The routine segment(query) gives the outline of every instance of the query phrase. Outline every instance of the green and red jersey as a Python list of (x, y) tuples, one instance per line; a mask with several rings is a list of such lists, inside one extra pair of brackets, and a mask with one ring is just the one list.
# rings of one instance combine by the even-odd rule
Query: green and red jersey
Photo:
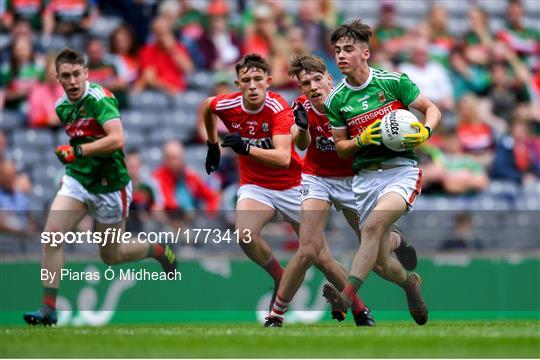
[[(359, 86), (353, 86), (348, 83), (345, 78), (334, 88), (325, 101), (326, 114), (331, 124), (334, 129), (347, 129), (349, 139), (361, 134), (365, 128), (378, 119), (382, 119), (389, 112), (399, 109), (406, 109), (420, 94), (418, 87), (412, 82), (406, 74), (369, 68), (369, 76), (365, 83)], [(361, 149), (356, 153), (353, 165), (354, 173), (373, 164), (385, 162), (395, 164), (416, 164), (416, 158), (412, 150), (399, 152), (393, 151), (383, 145), (370, 145)]]
[[(74, 146), (94, 141), (107, 135), (103, 127), (108, 120), (120, 119), (117, 100), (109, 90), (95, 83), (86, 82), (86, 90), (84, 94), (79, 100), (72, 102), (65, 95), (56, 102), (56, 112), (70, 138), (70, 144)], [(117, 191), (125, 187), (130, 180), (124, 160), (123, 151), (117, 150), (107, 155), (76, 158), (74, 162), (66, 165), (66, 174), (74, 178), (91, 193), (107, 193)]]

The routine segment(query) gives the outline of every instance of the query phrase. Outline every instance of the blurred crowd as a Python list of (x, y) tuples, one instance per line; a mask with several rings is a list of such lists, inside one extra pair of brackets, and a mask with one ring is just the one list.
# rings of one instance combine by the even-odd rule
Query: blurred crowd
[[(115, 0), (8, 0), (0, 2), (0, 25), (2, 33), (0, 64), (0, 106), (1, 110), (25, 114), (28, 128), (47, 128), (57, 132), (60, 125), (54, 110), (55, 102), (63, 93), (55, 77), (54, 52), (67, 45), (86, 52), (90, 81), (97, 82), (114, 92), (123, 110), (131, 109), (130, 97), (150, 91), (177, 98), (189, 89), (191, 75), (201, 72), (211, 73), (212, 92), (216, 94), (233, 91), (234, 65), (245, 53), (256, 52), (267, 58), (271, 66), (274, 90), (296, 94), (296, 82), (287, 76), (288, 61), (295, 55), (313, 53), (323, 57), (336, 81), (341, 78), (333, 59), (333, 50), (327, 37), (336, 26), (351, 18), (354, 1), (304, 0), (292, 2), (284, 0)], [(539, 11), (535, 12), (536, 28), (526, 21), (526, 5), (518, 0), (507, 1), (497, 29), (493, 25), (493, 16), (483, 7), (484, 1), (469, 2), (463, 28), (450, 30), (448, 12), (443, 3), (427, 1), (428, 9), (422, 20), (409, 27), (400, 22), (398, 2), (384, 1), (367, 2), (379, 13), (372, 25), (371, 66), (406, 73), (443, 112), (443, 121), (430, 141), (417, 149), (424, 176), (423, 193), (453, 196), (481, 193), (494, 181), (511, 183), (519, 187), (537, 186), (540, 177), (540, 53)], [(231, 209), (234, 201), (234, 187), (238, 179), (234, 155), (225, 153), (222, 167), (217, 175), (208, 177), (188, 167), (184, 159), (185, 148), (204, 143), (205, 137), (200, 115), (189, 115), (197, 134), (186, 143), (172, 139), (162, 145), (162, 164), (153, 169), (146, 169), (138, 149), (127, 144), (127, 162), (135, 188), (133, 207), (140, 216), (132, 220), (143, 223), (151, 210), (161, 209), (182, 214), (195, 208), (211, 213), (221, 208)], [(4, 156), (4, 149), (12, 146), (9, 132), (1, 135), (0, 197), (3, 209), (23, 209), (28, 206), (33, 180), (21, 170), (25, 167)]]

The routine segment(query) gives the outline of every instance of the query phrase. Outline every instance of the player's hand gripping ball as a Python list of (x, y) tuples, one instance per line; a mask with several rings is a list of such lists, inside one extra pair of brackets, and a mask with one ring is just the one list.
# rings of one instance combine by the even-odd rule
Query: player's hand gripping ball
[(371, 124), (365, 129), (364, 129), (362, 133), (356, 136), (356, 144), (360, 147), (364, 147), (370, 145), (380, 145), (381, 133), (381, 121), (382, 120), (378, 119)]
[(406, 110), (400, 109), (398, 110), (392, 111), (384, 116), (381, 123), (382, 139), (382, 144), (394, 151), (405, 151), (419, 145), (430, 138), (430, 129), (419, 122), (415, 115)]
[(308, 130), (308, 125), (309, 123), (307, 114), (305, 109), (302, 104), (302, 103), (298, 102), (296, 107), (293, 113), (294, 113), (294, 117), (295, 123), (299, 129), (299, 130), (304, 131)]
[(71, 146), (67, 144), (62, 144), (64, 145), (60, 145), (55, 149), (55, 153), (59, 160), (64, 164), (72, 163), (76, 158), (75, 149)]

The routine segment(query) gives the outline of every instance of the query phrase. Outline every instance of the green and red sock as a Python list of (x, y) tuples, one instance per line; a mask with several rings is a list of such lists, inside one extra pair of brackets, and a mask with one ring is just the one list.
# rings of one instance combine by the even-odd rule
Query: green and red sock
[(52, 288), (44, 287), (43, 290), (43, 304), (47, 305), (53, 309), (57, 308), (56, 307), (56, 300), (58, 289), (56, 288)]

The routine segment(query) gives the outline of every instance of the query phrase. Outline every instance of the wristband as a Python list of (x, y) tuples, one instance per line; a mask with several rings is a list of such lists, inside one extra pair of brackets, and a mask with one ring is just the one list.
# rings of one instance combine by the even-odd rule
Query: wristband
[(74, 153), (76, 158), (80, 158), (83, 157), (82, 147), (80, 145), (76, 145), (74, 148)]
[(428, 131), (428, 135), (429, 133), (428, 139), (431, 138), (432, 134), (432, 130), (430, 126), (424, 125), (424, 126)]

